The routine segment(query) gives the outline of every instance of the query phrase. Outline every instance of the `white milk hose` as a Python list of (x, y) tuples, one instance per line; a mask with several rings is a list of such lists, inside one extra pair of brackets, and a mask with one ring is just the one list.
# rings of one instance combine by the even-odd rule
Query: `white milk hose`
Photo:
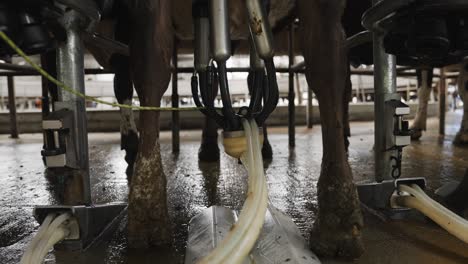
[(71, 232), (71, 224), (77, 224), (75, 219), (71, 215), (70, 213), (63, 213), (59, 215), (55, 213), (50, 213), (45, 219), (39, 229), (37, 234), (29, 244), (21, 260), (20, 264), (41, 264), (51, 248), (57, 243), (61, 241), (69, 236)]
[(399, 185), (399, 191), (404, 193), (401, 195), (392, 197), (392, 205), (407, 207), (416, 209), (431, 219), (451, 234), (466, 243), (468, 243), (468, 221), (456, 214), (430, 198), (418, 185), (412, 184), (411, 186), (405, 185)]
[(223, 240), (211, 253), (203, 258), (199, 263), (202, 264), (233, 264), (242, 263), (248, 255), (255, 244), (260, 234), (265, 218), (267, 208), (268, 200), (266, 179), (264, 173), (263, 162), (259, 134), (259, 129), (255, 121), (248, 121), (244, 119), (242, 121), (247, 142), (247, 150), (241, 155), (241, 160), (248, 172), (249, 180), (248, 194), (237, 221)]

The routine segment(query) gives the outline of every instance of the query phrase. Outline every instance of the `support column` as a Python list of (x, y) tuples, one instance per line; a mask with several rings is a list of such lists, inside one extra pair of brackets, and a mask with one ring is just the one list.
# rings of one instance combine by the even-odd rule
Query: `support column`
[[(53, 100), (50, 100), (49, 94), (51, 82), (48, 81), (46, 77), (41, 77), (42, 93), (41, 103), (42, 119), (43, 121), (50, 113), (50, 105), (54, 103)], [(56, 56), (55, 52), (49, 52), (47, 53), (41, 54), (40, 58), (41, 62), (41, 67), (46, 71), (54, 76), (56, 76), (55, 58)], [(50, 145), (54, 143), (54, 136), (52, 131), (43, 130), (43, 143), (44, 141), (43, 149), (48, 150)], [(53, 63), (55, 67), (51, 67)]]
[(289, 147), (295, 147), (295, 102), (294, 79), (294, 72), (292, 68), (294, 64), (294, 23), (291, 23), (289, 30), (288, 44), (289, 58), (289, 63), (288, 67), (289, 71), (289, 76), (288, 99), (288, 112), (289, 116), (288, 121), (288, 129)]
[(439, 134), (441, 135), (445, 135), (445, 125), (446, 105), (446, 93), (447, 95), (445, 69), (441, 67), (440, 72), (439, 93)]
[(15, 96), (15, 92), (14, 77), (12, 76), (7, 76), (8, 96), (8, 100), (10, 119), (10, 132), (11, 138), (15, 138), (15, 139), (19, 137), (17, 119), (16, 103)]
[[(172, 86), (172, 94), (171, 98), (172, 102), (172, 108), (179, 108), (178, 81), (178, 59), (177, 55), (178, 50), (177, 47), (178, 45), (176, 40), (174, 40), (174, 45), (172, 61), (173, 63)], [(180, 117), (178, 111), (172, 111), (172, 149), (174, 153), (179, 152), (180, 148)]]
[[(72, 171), (70, 182), (69, 186), (66, 186), (64, 203), (69, 204), (91, 204), (91, 198), (89, 172), (88, 138), (87, 131), (87, 120), (85, 99), (58, 88), (58, 101), (55, 106), (55, 110), (67, 109), (73, 112), (73, 123), (70, 136), (73, 141), (75, 149), (74, 149), (77, 168)], [(65, 29), (67, 37), (65, 42), (60, 43), (57, 50), (57, 78), (65, 84), (81, 93), (85, 94), (84, 75), (84, 51), (83, 44), (80, 37), (80, 27), (81, 23), (79, 14), (76, 11), (72, 10), (66, 13), (62, 22)]]
[[(385, 53), (383, 38), (384, 38), (384, 35), (374, 31), (373, 40), (374, 74), (374, 86), (375, 92), (374, 101), (375, 119), (374, 123), (375, 133), (374, 151), (375, 161), (375, 178), (377, 182), (392, 179), (391, 174), (392, 169), (391, 162), (391, 157), (394, 151), (386, 151), (387, 133), (388, 129), (393, 129), (393, 120), (385, 115), (385, 102), (392, 99), (401, 100), (396, 92), (396, 56)], [(373, 0), (374, 5), (382, 0)]]

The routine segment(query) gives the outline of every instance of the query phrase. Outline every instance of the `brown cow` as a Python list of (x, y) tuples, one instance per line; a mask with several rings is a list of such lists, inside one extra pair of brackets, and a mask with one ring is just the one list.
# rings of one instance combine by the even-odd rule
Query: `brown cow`
[[(314, 251), (320, 255), (337, 256), (352, 258), (359, 256), (363, 250), (361, 239), (362, 218), (358, 200), (345, 150), (344, 120), (345, 108), (343, 103), (347, 74), (347, 65), (346, 52), (343, 45), (345, 37), (341, 22), (346, 0), (272, 0), (269, 20), (273, 27), (280, 24), (284, 18), (298, 16), (300, 20), (300, 29), (301, 49), (305, 58), (307, 81), (316, 94), (320, 104), (323, 140), (323, 151), (322, 170), (318, 185), (318, 196), (319, 208), (316, 222), (311, 237), (311, 245)], [(130, 15), (128, 27), (129, 37), (131, 77), (142, 106), (159, 106), (161, 98), (169, 83), (171, 74), (170, 62), (175, 36), (179, 39), (192, 39), (191, 0), (130, 0), (128, 8)], [(159, 111), (140, 111), (140, 137), (133, 177), (131, 182), (129, 200), (128, 238), (131, 246), (138, 247), (167, 244), (171, 243), (171, 235), (166, 196), (166, 179), (163, 169), (158, 138)], [(231, 36), (233, 40), (246, 40), (249, 36), (244, 1), (230, 1), (230, 16)], [(355, 17), (360, 20), (360, 14)]]

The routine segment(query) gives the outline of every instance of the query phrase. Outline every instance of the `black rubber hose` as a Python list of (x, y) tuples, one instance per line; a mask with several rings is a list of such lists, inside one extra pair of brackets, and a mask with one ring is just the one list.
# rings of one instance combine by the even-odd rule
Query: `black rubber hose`
[(261, 103), (263, 94), (263, 84), (264, 74), (263, 70), (258, 70), (260, 71), (255, 71), (251, 72), (252, 77), (249, 81), (249, 88), (251, 96), (251, 100), (249, 106), (249, 115), (251, 116), (260, 111), (261, 107)]
[(268, 80), (268, 88), (264, 94), (265, 103), (263, 108), (256, 118), (257, 124), (263, 124), (270, 114), (273, 112), (277, 105), (279, 97), (279, 93), (276, 75), (276, 71), (273, 59), (270, 59), (265, 61), (266, 68)]
[(236, 130), (240, 129), (240, 123), (238, 118), (233, 110), (230, 96), (228, 83), (227, 76), (227, 71), (225, 62), (219, 62), (218, 65), (218, 71), (219, 81), (221, 96), (223, 103), (223, 113), (226, 120), (226, 126), (223, 128), (228, 131)]
[[(222, 127), (224, 126), (223, 117), (216, 112), (216, 109), (214, 109), (213, 104), (204, 106), (200, 100), (198, 92), (198, 78), (194, 75), (191, 80), (191, 89), (193, 98), (196, 106), (205, 109), (200, 109), (200, 113), (201, 112), (208, 117), (214, 119), (217, 124)], [(207, 83), (201, 80), (206, 79), (206, 73), (200, 73), (200, 84), (203, 88), (203, 83)]]
[[(193, 75), (191, 79), (191, 88), (192, 96), (194, 100), (196, 106), (200, 108), (204, 108), (204, 106), (200, 100), (198, 92), (198, 79), (196, 75)], [(200, 109), (201, 112), (206, 115), (207, 114), (205, 109)]]
[(208, 82), (209, 74), (210, 76), (209, 72), (201, 72), (203, 73), (199, 73), (200, 83), (200, 91), (201, 99), (202, 101), (205, 106), (209, 106), (209, 98), (207, 98), (207, 90), (210, 85), (211, 87), (211, 82)]

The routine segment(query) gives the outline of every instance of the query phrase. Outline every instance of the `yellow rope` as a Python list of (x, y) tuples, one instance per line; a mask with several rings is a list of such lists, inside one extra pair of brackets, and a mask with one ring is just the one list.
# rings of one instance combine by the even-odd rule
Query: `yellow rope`
[(162, 107), (142, 106), (138, 106), (107, 102), (91, 96), (86, 95), (74, 89), (59, 81), (53, 77), (38, 65), (35, 63), (2, 31), (0, 31), (0, 38), (7, 44), (30, 65), (43, 76), (51, 82), (66, 91), (79, 97), (81, 97), (88, 101), (90, 101), (106, 105), (123, 108), (138, 110), (142, 110), (149, 111), (147, 110), (158, 111), (189, 111), (202, 109), (204, 108), (192, 107), (177, 108), (169, 107)]

